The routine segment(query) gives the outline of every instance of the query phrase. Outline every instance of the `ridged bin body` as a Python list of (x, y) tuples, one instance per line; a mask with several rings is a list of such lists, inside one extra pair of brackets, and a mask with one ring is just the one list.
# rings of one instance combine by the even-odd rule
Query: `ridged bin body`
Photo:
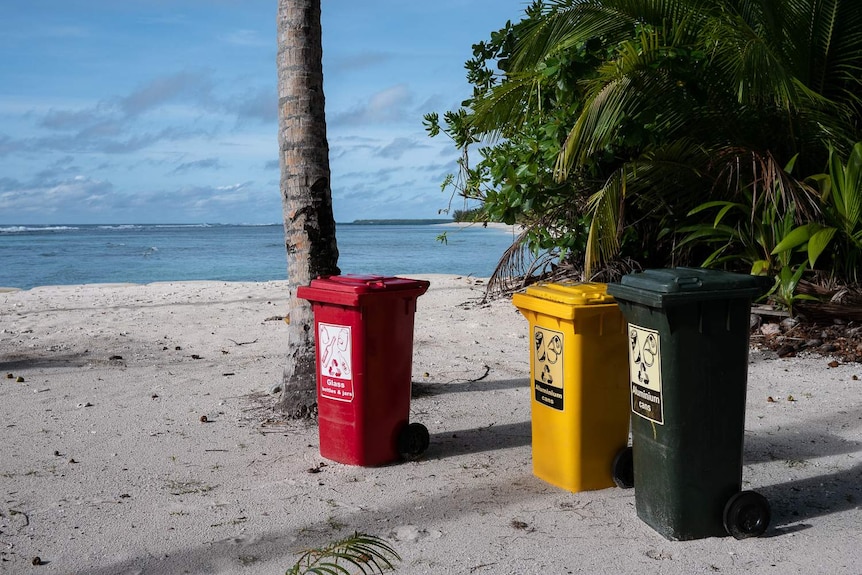
[(614, 456), (627, 446), (629, 429), (627, 352), (624, 319), (616, 303), (606, 292), (604, 283), (573, 284), (558, 283), (535, 286), (513, 296), (513, 303), (529, 321), (530, 346), (532, 443), (533, 473), (539, 478), (565, 490), (577, 492), (614, 486), (612, 467)]
[(320, 453), (325, 458), (345, 464), (368, 466), (382, 465), (398, 460), (397, 438), (400, 431), (408, 423), (411, 391), (413, 330), (417, 298), (429, 288), (429, 281), (375, 276), (343, 275), (314, 279), (310, 285), (298, 288), (297, 296), (310, 301), (313, 308), (316, 345), (318, 414)]
[(632, 439), (636, 508), (638, 517), (669, 540), (685, 540), (728, 535), (723, 523), (723, 507), (741, 487), (751, 299), (763, 293), (762, 278), (718, 271), (687, 268), (650, 270), (624, 276), (620, 284), (608, 284), (608, 291), (615, 297), (629, 324), (629, 398), (632, 410)]

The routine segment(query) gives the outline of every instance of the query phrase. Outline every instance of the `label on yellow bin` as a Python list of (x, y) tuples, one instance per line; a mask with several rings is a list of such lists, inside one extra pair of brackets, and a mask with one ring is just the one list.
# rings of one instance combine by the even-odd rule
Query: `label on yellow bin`
[(632, 412), (644, 418), (663, 425), (663, 415), (661, 369), (660, 336), (657, 331), (629, 324), (628, 328), (629, 344), (629, 363)]
[(542, 327), (534, 326), (534, 374), (535, 401), (561, 411), (564, 409), (563, 366), (564, 333)]

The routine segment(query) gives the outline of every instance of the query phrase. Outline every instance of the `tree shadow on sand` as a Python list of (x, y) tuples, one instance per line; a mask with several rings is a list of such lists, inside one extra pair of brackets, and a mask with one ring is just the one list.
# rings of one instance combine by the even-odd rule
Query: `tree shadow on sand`
[(528, 379), (516, 379), (483, 381), (481, 377), (480, 378), (466, 381), (457, 381), (449, 383), (416, 382), (412, 382), (411, 397), (415, 398), (429, 396), (452, 393), (498, 391), (503, 390), (523, 388), (529, 388), (530, 384)]
[(527, 446), (531, 444), (531, 421), (516, 423), (494, 424), (483, 427), (450, 431), (432, 434), (429, 450), (425, 453), (424, 458), (429, 459), (441, 459), (463, 455)]
[(294, 550), (326, 545), (341, 535), (344, 529), (374, 530), (374, 526), (385, 525), (392, 529), (402, 525), (438, 525), (447, 523), (469, 514), (497, 513), (501, 506), (525, 502), (545, 494), (553, 488), (544, 484), (526, 470), (522, 476), (487, 481), (467, 487), (459, 487), (458, 482), (452, 482), (450, 492), (443, 497), (439, 492), (425, 497), (409, 492), (380, 509), (366, 509), (356, 510), (346, 517), (339, 517), (339, 531), (326, 519), (306, 523), (299, 519), (295, 528), (279, 531), (272, 531), (253, 536), (239, 536), (197, 545), (166, 556), (157, 557), (143, 553), (137, 557), (76, 571), (66, 571), (72, 575), (115, 575), (119, 573), (172, 573), (193, 575), (216, 573), (240, 573), (244, 565), (274, 561), (284, 561), (278, 572), (284, 572), (295, 559)]
[[(759, 429), (745, 437), (745, 464), (783, 461), (789, 467), (808, 468), (810, 459), (833, 456), (847, 455), (848, 461), (857, 460), (862, 453), (862, 443), (826, 430), (856, 429), (862, 419), (862, 408), (856, 407), (822, 414), (818, 417), (800, 421), (793, 425)], [(857, 509), (862, 503), (862, 462), (850, 467), (836, 470), (837, 465), (831, 466), (831, 473), (760, 487), (756, 490), (769, 499), (772, 512), (772, 527), (766, 536), (775, 536), (811, 527), (800, 522), (822, 516)]]
[(7, 356), (0, 359), (0, 372), (3, 372), (4, 377), (7, 372), (12, 372), (30, 369), (44, 369), (57, 368), (80, 367), (93, 363), (94, 359), (86, 352), (77, 353), (63, 354), (59, 353), (45, 354), (16, 354)]
[(776, 536), (811, 526), (799, 523), (818, 517), (858, 509), (862, 501), (862, 462), (852, 467), (823, 475), (760, 487), (756, 490), (769, 500), (772, 513), (772, 529), (766, 534)]

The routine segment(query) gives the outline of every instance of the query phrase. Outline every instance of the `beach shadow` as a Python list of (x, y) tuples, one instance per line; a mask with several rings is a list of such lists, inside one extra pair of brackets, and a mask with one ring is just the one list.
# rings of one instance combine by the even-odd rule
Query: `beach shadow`
[[(150, 554), (76, 571), (67, 571), (72, 575), (114, 575), (118, 573), (180, 573), (190, 575), (230, 572), (241, 573), (243, 564), (282, 561), (277, 572), (283, 572), (296, 561), (295, 551), (324, 546), (355, 531), (374, 531), (373, 525), (388, 525), (393, 530), (401, 526), (415, 526), (419, 538), (432, 536), (421, 526), (445, 524), (465, 515), (478, 514), (493, 516), (501, 507), (528, 501), (557, 489), (535, 478), (527, 468), (521, 476), (504, 478), (496, 481), (484, 479), (468, 487), (458, 487), (458, 482), (451, 482), (452, 489), (446, 496), (436, 493), (417, 498), (413, 492), (392, 501), (400, 502), (375, 510), (362, 509), (338, 518), (340, 526), (334, 528), (328, 518), (300, 524), (293, 528), (250, 535), (240, 535), (176, 551), (167, 556), (156, 557)], [(507, 524), (512, 518), (504, 516), (498, 519)], [(225, 566), (233, 566), (235, 570), (227, 571)]]
[[(772, 511), (772, 526), (766, 536), (779, 536), (812, 527), (804, 521), (822, 516), (857, 509), (862, 503), (862, 462), (851, 467), (822, 475), (760, 487), (756, 490), (769, 500)], [(862, 420), (862, 407), (843, 409), (799, 422), (795, 425), (778, 427), (773, 430), (759, 430), (756, 434), (746, 435), (745, 463), (754, 463), (784, 460), (789, 467), (805, 468), (812, 464), (807, 460), (825, 456), (848, 455), (853, 459), (858, 459), (854, 455), (862, 455), (862, 443), (825, 431), (827, 429), (855, 429)]]
[[(174, 307), (198, 307), (205, 308), (215, 305), (224, 305), (258, 303), (269, 301), (271, 297), (260, 296), (255, 298), (249, 297), (239, 297), (232, 299), (202, 299), (198, 301), (137, 301), (133, 303), (125, 303), (114, 305), (93, 304), (84, 306), (51, 308), (52, 312), (59, 313), (88, 311), (103, 313), (107, 311), (119, 311), (135, 309), (144, 309)], [(161, 285), (168, 285), (174, 283), (188, 284), (193, 287), (195, 283), (203, 284), (216, 282), (221, 283), (216, 280), (192, 280), (176, 282), (166, 281), (149, 282), (145, 284), (138, 284), (130, 283), (120, 284), (115, 287), (136, 287)], [(22, 317), (43, 313), (39, 310), (16, 313)], [(81, 287), (95, 287), (101, 284), (85, 284)], [(104, 284), (109, 287), (113, 284)], [(206, 285), (201, 287), (206, 290)]]
[(40, 368), (56, 368), (79, 367), (87, 365), (93, 360), (91, 358), (87, 358), (85, 353), (75, 353), (71, 354), (59, 354), (31, 356), (17, 355), (6, 358), (0, 358), (0, 371), (5, 372), (12, 372), (22, 370)]
[(744, 463), (749, 464), (783, 460), (789, 462), (804, 462), (808, 459), (827, 456), (862, 452), (862, 443), (829, 433), (810, 430), (800, 431), (796, 428), (781, 428), (783, 429), (765, 433), (761, 431), (754, 435), (746, 435), (745, 442)]
[(827, 413), (788, 425), (760, 429), (751, 433), (746, 432), (744, 459), (746, 464), (785, 460), (789, 462), (804, 463), (806, 459), (827, 456), (854, 453), (862, 453), (862, 442), (845, 438), (826, 430), (853, 429), (859, 426), (862, 421), (862, 407), (855, 406), (851, 409), (843, 409)]
[(862, 463), (857, 463), (853, 467), (828, 474), (760, 487), (756, 490), (768, 499), (772, 512), (772, 522), (779, 534), (795, 531), (789, 525), (814, 518), (859, 508), (862, 503)]
[(462, 455), (504, 449), (527, 446), (531, 444), (531, 421), (488, 426), (484, 427), (436, 433), (432, 435), (429, 450), (425, 453), (424, 458), (429, 459), (442, 459)]
[(412, 382), (411, 397), (415, 398), (419, 397), (453, 393), (484, 391), (492, 391), (522, 388), (529, 388), (530, 383), (528, 379), (512, 379), (508, 380), (491, 380), (487, 381), (481, 380), (447, 383)]

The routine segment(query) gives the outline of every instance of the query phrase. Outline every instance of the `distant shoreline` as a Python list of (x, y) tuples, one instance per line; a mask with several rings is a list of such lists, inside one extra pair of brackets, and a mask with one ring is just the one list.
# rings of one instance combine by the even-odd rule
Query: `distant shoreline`
[(336, 225), (434, 225), (452, 223), (451, 219), (439, 219), (360, 219), (349, 222), (337, 222)]
[(523, 226), (515, 224), (513, 225), (497, 222), (446, 222), (448, 223), (435, 224), (443, 227), (455, 227), (459, 228), (474, 227), (478, 226), (490, 229), (508, 230), (515, 234), (519, 234), (524, 230)]
[[(0, 268), (0, 288), (26, 289), (37, 286), (106, 283), (129, 283), (144, 284), (155, 281), (213, 280), (226, 281), (262, 281), (287, 278), (283, 227), (279, 226), (207, 227), (155, 227), (91, 228), (0, 234), (0, 245), (3, 249), (3, 264)], [(516, 236), (507, 229), (487, 229), (474, 224), (465, 224), (473, 227), (443, 227), (436, 225), (340, 225), (336, 232), (340, 269), (345, 273), (404, 276), (420, 273), (444, 273), (488, 277), (493, 273), (501, 254), (510, 247)], [(448, 233), (448, 242), (440, 239)]]
[[(283, 223), (267, 223), (263, 224), (241, 223), (236, 224), (210, 223), (164, 223), (160, 224), (144, 223), (119, 223), (107, 224), (103, 223), (71, 224), (0, 224), (0, 234), (4, 235), (11, 234), (33, 232), (59, 232), (95, 229), (119, 231), (151, 228), (155, 229), (178, 228), (219, 228), (242, 227), (282, 227)], [(449, 219), (420, 219), (361, 219), (348, 222), (336, 222), (336, 226), (365, 226), (426, 225), (467, 227), (474, 226), (481, 226), (494, 229), (504, 229), (515, 228), (521, 230), (522, 226), (511, 226), (507, 224), (494, 222), (459, 222)]]

